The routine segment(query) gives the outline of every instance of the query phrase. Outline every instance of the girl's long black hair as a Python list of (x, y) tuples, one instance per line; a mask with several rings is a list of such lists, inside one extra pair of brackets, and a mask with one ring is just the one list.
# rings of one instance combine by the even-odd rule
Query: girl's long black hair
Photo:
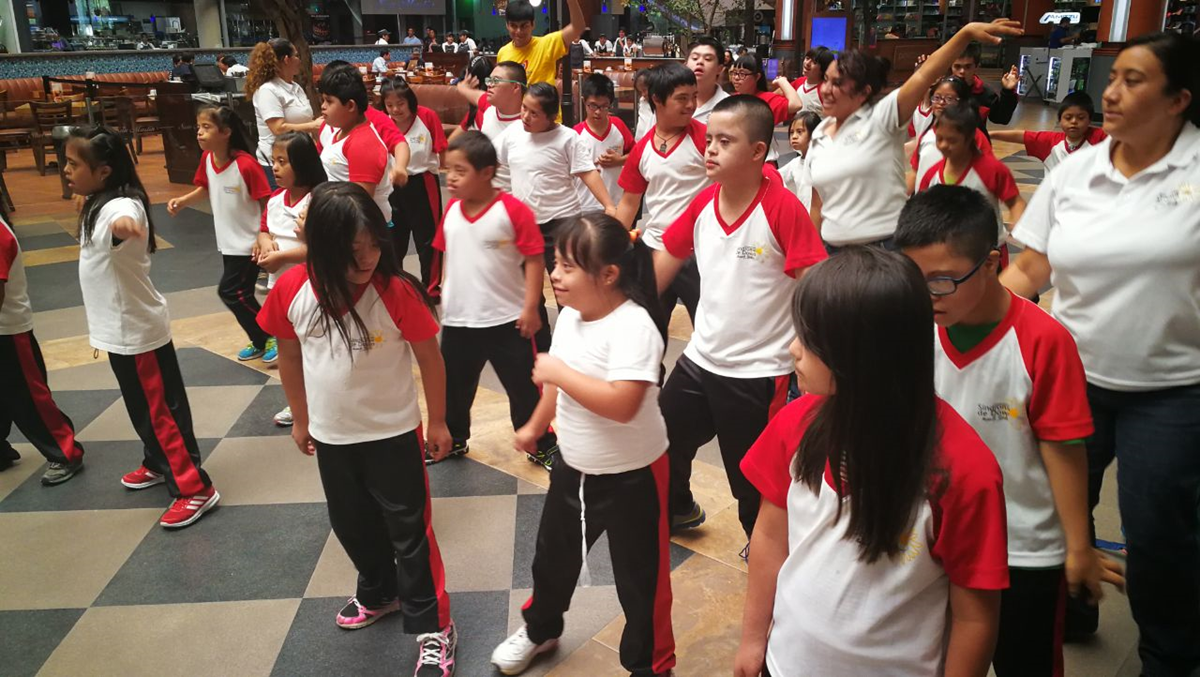
[(324, 182), (313, 189), (307, 215), (305, 232), (308, 249), (308, 275), (321, 310), (308, 329), (313, 334), (324, 333), (332, 342), (335, 332), (350, 349), (358, 339), (370, 349), (373, 344), (368, 338), (367, 328), (355, 308), (355, 290), (347, 277), (347, 272), (356, 265), (352, 244), (360, 231), (367, 231), (381, 249), (381, 255), (374, 275), (385, 287), (393, 283), (408, 284), (434, 313), (433, 303), (419, 280), (403, 270), (394, 248), (392, 238), (380, 208), (361, 186), (352, 182)]
[(276, 137), (274, 145), (282, 145), (285, 150), (295, 178), (295, 185), (310, 190), (328, 180), (316, 145), (311, 136), (305, 133), (294, 131), (288, 131)]
[(108, 166), (111, 170), (100, 191), (87, 196), (79, 221), (81, 243), (90, 242), (100, 210), (113, 199), (126, 197), (140, 201), (146, 214), (147, 232), (147, 249), (151, 254), (156, 251), (155, 229), (150, 213), (150, 202), (146, 191), (137, 173), (131, 156), (121, 136), (114, 130), (103, 125), (87, 128), (71, 128), (69, 142), (91, 169), (95, 170), (101, 166)]
[[(874, 247), (848, 247), (842, 253), (811, 268), (793, 294), (792, 317), (800, 342), (831, 370), (835, 390), (815, 411), (795, 457), (794, 477), (818, 494), (826, 467), (830, 467), (839, 495), (849, 498), (847, 538), (858, 543), (861, 560), (869, 563), (898, 554), (903, 548), (902, 537), (912, 524), (915, 506), (929, 493), (939, 432), (936, 416), (937, 402), (934, 388), (933, 317), (926, 281), (916, 265), (909, 258)], [(839, 502), (838, 517), (840, 521), (843, 502)]]
[(204, 106), (198, 110), (197, 117), (205, 117), (210, 120), (222, 131), (230, 130), (229, 151), (231, 155), (236, 150), (240, 150), (252, 155), (256, 152), (251, 146), (247, 138), (244, 124), (240, 117), (230, 106)]

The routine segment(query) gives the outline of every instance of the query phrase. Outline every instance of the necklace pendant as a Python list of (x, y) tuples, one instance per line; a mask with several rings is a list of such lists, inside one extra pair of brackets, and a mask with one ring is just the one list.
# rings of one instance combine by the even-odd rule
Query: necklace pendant
[(659, 147), (659, 151), (663, 153), (667, 151), (668, 146), (666, 142), (667, 141), (664, 141), (660, 143)]

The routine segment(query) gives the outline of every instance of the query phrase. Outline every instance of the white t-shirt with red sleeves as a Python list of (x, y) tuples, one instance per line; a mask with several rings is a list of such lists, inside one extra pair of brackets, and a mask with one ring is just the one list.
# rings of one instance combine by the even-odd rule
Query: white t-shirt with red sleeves
[(930, 128), (934, 120), (933, 110), (931, 106), (927, 108), (925, 102), (921, 102), (914, 111), (913, 116), (908, 125), (909, 135), (910, 138), (919, 138), (926, 130)]
[[(936, 135), (934, 129), (930, 126), (918, 136), (917, 147), (910, 158), (910, 167), (914, 170), (916, 179), (918, 184), (933, 166), (942, 160), (943, 156), (936, 146)], [(977, 129), (975, 135), (975, 145), (983, 154), (990, 155), (995, 154), (988, 138), (982, 131)]]
[(337, 129), (323, 127), (319, 144), (321, 160), (330, 181), (347, 181), (375, 186), (373, 199), (380, 208), (386, 221), (391, 220), (391, 208), (389, 198), (393, 188), (390, 176), (394, 159), (389, 153), (381, 136), (372, 124), (365, 121), (357, 125), (344, 135)]
[(0, 280), (3, 284), (4, 297), (0, 309), (0, 335), (15, 335), (33, 330), (33, 317), (32, 308), (28, 295), (21, 248), (12, 227), (0, 217)]
[[(715, 106), (725, 99), (732, 96), (718, 85), (714, 90), (714, 93), (708, 100), (701, 103), (697, 100), (697, 106), (693, 113), (693, 119), (707, 126), (708, 121)], [(654, 123), (653, 117), (650, 122), (651, 127)]]
[(1094, 433), (1086, 391), (1086, 380), (1076, 347), (1068, 331), (1036, 305), (1013, 294), (1010, 308), (1002, 322), (980, 343), (963, 354), (955, 348), (943, 326), (938, 328), (935, 340), (935, 383), (938, 394), (974, 428), (995, 456), (1003, 473), (1008, 525), (1008, 565), (1015, 567), (1037, 568), (1059, 566), (1065, 562), (1066, 550), (1065, 539), (1038, 443), (1082, 440)]
[(218, 250), (224, 255), (250, 255), (256, 241), (261, 215), (260, 199), (270, 196), (271, 190), (261, 165), (249, 154), (242, 151), (233, 151), (226, 165), (218, 167), (212, 152), (204, 151), (194, 178), (194, 185), (207, 189), (213, 214)]
[(1098, 144), (1108, 136), (1101, 128), (1091, 127), (1079, 146), (1073, 147), (1069, 145), (1064, 132), (1058, 131), (1025, 131), (1024, 136), (1024, 143), (1027, 154), (1043, 161), (1047, 171), (1051, 170), (1070, 155), (1081, 148)]
[(923, 191), (932, 186), (945, 184), (964, 186), (980, 192), (988, 199), (996, 213), (998, 228), (997, 243), (1003, 242), (1006, 234), (1000, 205), (1019, 196), (1019, 191), (1011, 171), (1004, 163), (992, 155), (984, 153), (976, 153), (967, 171), (956, 182), (950, 183), (945, 176), (946, 161), (944, 158), (933, 165), (921, 179), (918, 186), (918, 191)]
[(810, 210), (813, 190), (811, 180), (808, 174), (805, 158), (799, 155), (783, 165), (778, 171), (785, 185), (802, 203), (806, 211)]
[(662, 242), (668, 254), (683, 260), (694, 253), (702, 282), (694, 332), (683, 353), (700, 367), (718, 375), (742, 379), (779, 376), (790, 373), (794, 366), (787, 348), (794, 334), (790, 313), (795, 272), (827, 258), (819, 236), (801, 202), (777, 180), (763, 178), (758, 195), (742, 215), (730, 225), (725, 222), (718, 211), (719, 184), (702, 191), (664, 234)]
[(361, 335), (347, 317), (351, 339), (349, 347), (333, 326), (328, 336), (319, 318), (322, 312), (305, 266), (296, 266), (281, 277), (263, 305), (257, 320), (264, 330), (280, 339), (300, 341), (309, 420), (309, 431), (313, 438), (326, 444), (347, 445), (390, 438), (415, 430), (422, 422), (412, 370), (412, 351), (410, 345), (436, 337), (438, 325), (416, 290), (399, 278), (385, 278), (378, 275), (358, 289), (354, 308), (366, 327), (366, 335)]
[[(311, 191), (298, 198), (294, 197), (288, 190), (280, 188), (268, 199), (267, 208), (263, 210), (260, 232), (270, 233), (281, 251), (292, 250), (302, 245), (296, 233), (300, 214), (306, 210), (311, 199)], [(268, 288), (273, 287), (277, 280), (288, 270), (298, 264), (289, 264), (268, 275)]]
[(364, 111), (367, 121), (376, 129), (384, 143), (389, 154), (393, 153), (396, 146), (407, 141), (394, 122), (384, 111), (369, 105)]
[(544, 239), (532, 210), (513, 196), (502, 192), (477, 214), (467, 215), (460, 200), (451, 201), (433, 241), (433, 248), (445, 252), (444, 273), (442, 284), (442, 323), (447, 326), (480, 328), (498, 326), (518, 319), (524, 307), (525, 281), (523, 266), (525, 257), (541, 255), (544, 250)]
[(499, 163), (508, 167), (512, 181), (512, 194), (531, 208), (540, 224), (581, 213), (575, 186), (575, 176), (596, 169), (592, 157), (576, 132), (571, 128), (556, 124), (552, 129), (531, 134), (521, 125), (515, 125), (505, 130), (497, 149)]
[[(520, 111), (510, 115), (501, 114), (497, 108), (491, 104), (489, 97), (486, 93), (480, 98), (477, 108), (476, 121), (477, 128), (492, 141), (498, 152), (500, 147), (503, 134), (512, 126), (520, 127)], [(511, 192), (511, 181), (508, 165), (500, 164), (496, 168), (493, 185), (498, 191)]]
[(167, 303), (150, 279), (151, 260), (146, 238), (127, 239), (114, 246), (112, 224), (123, 217), (128, 217), (141, 224), (144, 231), (148, 231), (146, 212), (141, 201), (131, 198), (115, 198), (106, 203), (98, 212), (90, 241), (81, 241), (79, 265), (80, 284), (88, 325), (90, 344), (93, 348), (120, 355), (135, 355), (153, 351), (171, 341), (170, 323)]
[(436, 173), (440, 165), (439, 154), (445, 151), (448, 145), (440, 119), (434, 111), (424, 106), (418, 106), (417, 111), (408, 129), (402, 131), (410, 150), (410, 157), (407, 168), (410, 177), (421, 173), (430, 172)]
[(949, 632), (949, 600), (951, 585), (978, 590), (1000, 590), (1008, 587), (1004, 496), (1000, 468), (980, 437), (943, 401), (936, 407), (940, 433), (928, 495), (914, 506), (912, 527), (902, 539), (903, 552), (868, 564), (860, 559), (860, 547), (848, 534), (850, 504), (840, 497), (828, 465), (817, 490), (795, 480), (792, 461), (821, 398), (808, 395), (787, 405), (770, 422), (740, 464), (744, 474), (768, 502), (786, 510), (788, 522), (788, 555), (778, 574), (771, 627), (767, 642), (766, 665), (774, 677), (841, 675), (887, 675), (891, 677), (927, 677), (941, 674)]
[(706, 126), (693, 119), (664, 154), (655, 144), (654, 135), (656, 126), (650, 128), (647, 133), (636, 142), (622, 170), (619, 180), (620, 186), (624, 191), (643, 194), (643, 217), (640, 225), (644, 242), (653, 249), (663, 250), (662, 234), (683, 212), (689, 203), (709, 184), (704, 161)]
[(550, 351), (569, 367), (591, 377), (608, 381), (636, 381), (649, 383), (637, 412), (628, 423), (619, 423), (590, 411), (560, 388), (558, 392), (555, 426), (563, 459), (572, 468), (589, 475), (615, 474), (646, 467), (665, 453), (668, 445), (665, 425), (658, 403), (664, 344), (661, 334), (646, 310), (632, 301), (627, 300), (603, 318), (585, 322), (576, 309), (565, 307), (560, 311)]
[(801, 100), (802, 104), (801, 112), (812, 112), (823, 116), (823, 101), (821, 95), (821, 84), (809, 85), (806, 80), (798, 86), (794, 87)]
[[(611, 149), (618, 149), (623, 154), (628, 154), (634, 144), (633, 135), (619, 118), (611, 117), (609, 127), (603, 135), (597, 135), (584, 121), (573, 127), (580, 136), (580, 140), (595, 162)], [(618, 203), (624, 193), (618, 183), (624, 165), (602, 167), (597, 163), (596, 165), (613, 204)], [(582, 212), (602, 211), (602, 207), (582, 181), (576, 179), (576, 189)]]

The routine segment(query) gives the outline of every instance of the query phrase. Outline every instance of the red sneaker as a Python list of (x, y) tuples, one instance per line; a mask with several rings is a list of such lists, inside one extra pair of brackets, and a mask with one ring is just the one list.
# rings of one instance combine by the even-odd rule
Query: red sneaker
[(122, 485), (130, 489), (138, 490), (148, 488), (165, 482), (165, 477), (148, 469), (143, 466), (139, 466), (136, 470), (124, 475), (121, 480)]
[(187, 526), (195, 522), (206, 512), (217, 505), (221, 495), (211, 485), (203, 492), (190, 496), (181, 497), (175, 500), (172, 505), (160, 518), (160, 525), (166, 528), (179, 528)]

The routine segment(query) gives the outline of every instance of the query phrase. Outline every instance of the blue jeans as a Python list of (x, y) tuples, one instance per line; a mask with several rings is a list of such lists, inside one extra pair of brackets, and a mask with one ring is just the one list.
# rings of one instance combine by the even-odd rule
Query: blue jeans
[(1118, 492), (1120, 513), (1126, 536), (1128, 552), (1126, 576), (1129, 602), (1140, 632), (1139, 651), (1145, 677), (1188, 675), (1200, 669), (1200, 384), (1147, 392), (1117, 392), (1088, 384), (1087, 393), (1097, 432), (1088, 441), (1089, 463), (1102, 467), (1114, 456), (1118, 463)]

